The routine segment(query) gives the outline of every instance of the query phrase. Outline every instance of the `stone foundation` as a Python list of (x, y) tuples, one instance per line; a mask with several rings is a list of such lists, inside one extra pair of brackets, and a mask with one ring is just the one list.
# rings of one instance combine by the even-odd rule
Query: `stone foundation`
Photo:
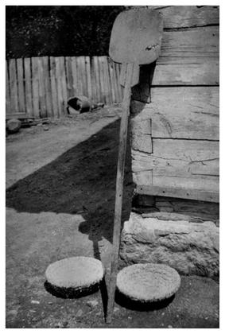
[(129, 221), (125, 222), (121, 238), (121, 243), (120, 256), (127, 264), (151, 262), (149, 263), (162, 263), (170, 266), (177, 270), (180, 274), (189, 275), (197, 275), (211, 277), (215, 277), (219, 275), (219, 228), (211, 221), (205, 221), (200, 223), (183, 220), (183, 215), (180, 215), (181, 220), (165, 220), (157, 218), (144, 218), (140, 215), (132, 212)]

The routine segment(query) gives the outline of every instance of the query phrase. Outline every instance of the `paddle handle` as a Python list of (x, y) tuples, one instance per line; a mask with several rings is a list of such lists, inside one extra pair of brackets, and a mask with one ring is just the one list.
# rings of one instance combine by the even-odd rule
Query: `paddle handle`
[(120, 239), (121, 226), (122, 206), (123, 191), (124, 171), (126, 152), (127, 135), (128, 127), (128, 123), (130, 107), (131, 89), (133, 72), (136, 68), (134, 64), (127, 64), (126, 67), (125, 82), (124, 95), (122, 105), (123, 110), (121, 120), (120, 128), (119, 147), (119, 151), (117, 169), (116, 189), (115, 206), (114, 220), (113, 241), (113, 247), (111, 261), (111, 268), (109, 288), (108, 299), (108, 304), (106, 322), (111, 323), (114, 305), (115, 292), (116, 288), (116, 282), (118, 262)]

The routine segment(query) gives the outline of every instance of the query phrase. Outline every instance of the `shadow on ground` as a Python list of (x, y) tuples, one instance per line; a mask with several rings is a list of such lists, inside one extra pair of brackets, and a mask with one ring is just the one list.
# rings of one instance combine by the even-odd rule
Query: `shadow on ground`
[[(55, 160), (34, 173), (19, 181), (6, 190), (6, 203), (7, 207), (16, 209), (19, 212), (37, 213), (44, 212), (66, 213), (73, 214), (81, 214), (86, 221), (79, 226), (80, 232), (88, 234), (94, 245), (95, 251), (95, 257), (99, 259), (98, 242), (103, 236), (111, 242), (112, 236), (114, 209), (116, 176), (118, 154), (119, 132), (120, 119), (104, 128), (93, 136), (64, 153)], [(130, 144), (128, 140), (125, 170), (124, 187), (123, 214), (122, 221), (126, 220), (129, 216), (133, 189), (131, 169)]]

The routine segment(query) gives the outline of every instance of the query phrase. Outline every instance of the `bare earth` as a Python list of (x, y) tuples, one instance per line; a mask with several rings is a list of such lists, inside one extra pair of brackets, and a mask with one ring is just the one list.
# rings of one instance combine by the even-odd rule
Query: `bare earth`
[[(219, 284), (211, 279), (193, 276), (181, 278), (181, 286), (174, 299), (168, 303), (149, 308), (140, 309), (129, 303), (124, 303), (118, 296), (115, 304), (113, 321), (109, 326), (105, 322), (104, 315), (106, 296), (104, 286), (93, 294), (77, 299), (65, 299), (54, 296), (46, 289), (44, 272), (50, 263), (71, 256), (90, 256), (101, 260), (106, 269), (106, 284), (108, 284), (112, 239), (118, 143), (120, 110), (117, 106), (67, 118), (44, 125), (21, 129), (20, 133), (6, 137), (6, 182), (7, 186), (6, 201), (6, 328), (95, 328), (99, 327), (130, 328), (219, 328)], [(123, 220), (128, 219), (130, 210), (133, 187), (130, 169), (131, 161), (129, 144), (125, 172), (125, 182)], [(120, 268), (125, 265), (121, 261)]]

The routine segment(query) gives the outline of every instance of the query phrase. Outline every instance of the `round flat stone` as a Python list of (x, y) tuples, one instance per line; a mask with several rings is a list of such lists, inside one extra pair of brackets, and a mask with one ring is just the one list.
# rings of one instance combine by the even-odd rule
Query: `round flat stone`
[(76, 257), (66, 258), (59, 261), (53, 263), (49, 265), (45, 272), (46, 280), (51, 284), (56, 287), (63, 288), (69, 288), (78, 289), (87, 288), (98, 283), (103, 279), (104, 273), (104, 268), (101, 261), (93, 258), (79, 256), (81, 257)]
[(170, 297), (176, 293), (180, 286), (181, 280), (179, 275), (176, 270), (166, 265), (158, 264), (147, 263), (145, 264), (135, 264), (124, 268), (118, 273), (117, 278), (117, 287), (120, 292), (126, 296), (132, 299), (137, 301), (148, 302), (153, 302), (160, 301), (166, 299)]

